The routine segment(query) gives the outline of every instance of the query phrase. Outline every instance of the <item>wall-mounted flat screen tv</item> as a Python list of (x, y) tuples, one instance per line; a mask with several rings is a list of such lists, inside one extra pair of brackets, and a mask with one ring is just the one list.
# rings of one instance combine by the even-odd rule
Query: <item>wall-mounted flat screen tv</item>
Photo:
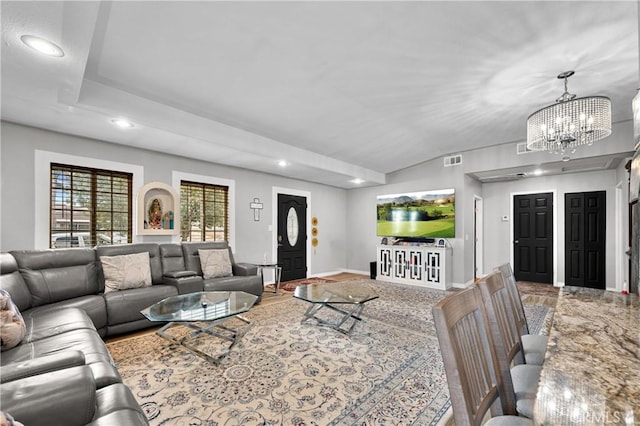
[(383, 195), (377, 196), (377, 235), (391, 237), (442, 238), (455, 238), (455, 189), (450, 189)]

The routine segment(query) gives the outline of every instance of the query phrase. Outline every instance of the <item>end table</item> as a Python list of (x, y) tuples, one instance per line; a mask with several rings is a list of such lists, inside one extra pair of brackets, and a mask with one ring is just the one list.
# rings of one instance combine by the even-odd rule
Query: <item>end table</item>
[(275, 289), (274, 293), (279, 295), (279, 289), (280, 281), (281, 277), (282, 267), (275, 263), (255, 263), (260, 273), (263, 278), (263, 286), (264, 284), (264, 277), (263, 273), (264, 269), (274, 269), (274, 283)]

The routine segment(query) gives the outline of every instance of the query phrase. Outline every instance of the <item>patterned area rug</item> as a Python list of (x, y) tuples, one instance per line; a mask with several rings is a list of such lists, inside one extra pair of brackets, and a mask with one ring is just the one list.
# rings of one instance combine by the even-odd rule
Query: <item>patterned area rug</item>
[[(310, 277), (312, 278), (307, 278), (296, 280), (288, 281), (280, 283), (279, 289), (282, 290), (292, 292), (294, 291), (296, 286), (303, 285), (308, 285), (314, 283), (328, 283), (337, 282), (337, 281), (330, 279), (319, 277)], [(266, 286), (272, 289), (274, 285), (271, 284)]]
[[(421, 426), (441, 424), (446, 421), (450, 405), (445, 374), (431, 316), (431, 307), (449, 293), (365, 279), (360, 281), (376, 290), (381, 297), (368, 303), (363, 313), (363, 320), (349, 337), (326, 327), (300, 323), (308, 303), (292, 298), (266, 305), (258, 305), (245, 315), (251, 322), (239, 342), (219, 365), (208, 362), (184, 348), (174, 345), (152, 333), (107, 344), (124, 381), (133, 391), (153, 425), (412, 425)], [(528, 310), (529, 320), (541, 316), (540, 324), (544, 324), (550, 308)], [(234, 319), (233, 326), (244, 324)], [(216, 351), (213, 346), (204, 349)], [(214, 339), (206, 339), (213, 345)]]

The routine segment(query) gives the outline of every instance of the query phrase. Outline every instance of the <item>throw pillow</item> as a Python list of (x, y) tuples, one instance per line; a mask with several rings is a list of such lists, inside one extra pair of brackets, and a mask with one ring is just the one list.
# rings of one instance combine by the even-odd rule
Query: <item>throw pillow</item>
[(151, 286), (152, 282), (149, 256), (148, 252), (114, 256), (101, 256), (100, 259), (104, 273), (105, 283), (105, 293), (113, 291), (117, 291), (125, 289), (138, 288)]
[(0, 351), (4, 351), (12, 348), (20, 344), (26, 333), (26, 328), (24, 320), (17, 307), (13, 302), (9, 293), (5, 290), (0, 290)]
[(205, 279), (223, 277), (232, 276), (232, 267), (228, 249), (213, 249), (209, 250), (199, 249), (198, 251), (200, 260), (201, 268), (203, 272), (203, 278)]

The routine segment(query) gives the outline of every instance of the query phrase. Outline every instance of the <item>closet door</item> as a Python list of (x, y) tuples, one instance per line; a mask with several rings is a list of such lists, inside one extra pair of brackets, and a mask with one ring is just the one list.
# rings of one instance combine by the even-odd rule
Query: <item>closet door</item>
[(565, 193), (565, 284), (569, 285), (605, 289), (605, 263), (606, 253), (605, 249), (606, 235), (606, 191), (596, 191), (595, 192), (573, 193)]

